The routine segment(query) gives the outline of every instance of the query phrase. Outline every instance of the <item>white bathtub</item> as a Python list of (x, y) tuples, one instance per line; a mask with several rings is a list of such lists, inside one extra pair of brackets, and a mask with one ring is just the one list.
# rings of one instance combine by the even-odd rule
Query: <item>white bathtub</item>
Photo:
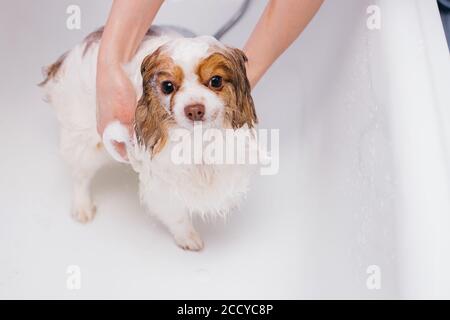
[[(201, 254), (183, 252), (176, 247), (162, 228), (148, 219), (138, 204), (136, 179), (130, 170), (118, 166), (102, 172), (93, 186), (99, 211), (95, 221), (89, 226), (79, 226), (69, 218), (70, 190), (68, 175), (57, 151), (57, 125), (50, 108), (41, 102), (39, 91), (34, 85), (40, 80), (39, 69), (104, 21), (109, 2), (78, 1), (83, 15), (82, 30), (65, 30), (66, 7), (74, 1), (21, 1), (10, 2), (0, 14), (0, 35), (10, 41), (2, 43), (1, 109), (0, 126), (2, 153), (0, 160), (0, 298), (297, 298), (450, 298), (450, 183), (449, 160), (450, 122), (450, 61), (436, 4), (428, 0), (328, 0), (300, 39), (280, 58), (253, 92), (262, 128), (280, 128), (280, 171), (278, 175), (256, 177), (247, 202), (227, 223), (199, 224), (207, 246)], [(191, 0), (168, 2), (156, 22), (182, 24), (199, 33), (212, 33), (240, 2), (218, 1), (214, 4)], [(264, 6), (264, 1), (254, 1), (244, 20), (224, 38), (225, 42), (238, 46), (243, 44)], [(71, 265), (80, 266), (82, 283), (81, 290), (68, 290), (66, 268)], [(381, 11), (381, 30), (369, 30), (366, 25), (368, 5), (378, 5)], [(379, 290), (367, 285), (371, 265), (379, 272)], [(209, 12), (209, 18), (199, 19), (179, 12)], [(36, 13), (43, 11), (56, 18), (49, 19)], [(21, 26), (5, 28), (21, 20)]]

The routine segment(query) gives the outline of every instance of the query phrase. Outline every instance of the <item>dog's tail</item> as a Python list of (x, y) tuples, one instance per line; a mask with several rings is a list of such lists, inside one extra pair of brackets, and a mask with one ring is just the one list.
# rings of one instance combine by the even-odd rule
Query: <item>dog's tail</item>
[(38, 86), (42, 87), (46, 85), (51, 79), (55, 77), (63, 63), (68, 53), (69, 52), (66, 52), (60, 56), (54, 63), (48, 66), (43, 68), (43, 70), (44, 80), (39, 83), (38, 82)]
[(214, 36), (218, 41), (239, 22), (247, 11), (249, 7), (251, 0), (244, 0), (241, 5), (237, 12), (214, 34)]

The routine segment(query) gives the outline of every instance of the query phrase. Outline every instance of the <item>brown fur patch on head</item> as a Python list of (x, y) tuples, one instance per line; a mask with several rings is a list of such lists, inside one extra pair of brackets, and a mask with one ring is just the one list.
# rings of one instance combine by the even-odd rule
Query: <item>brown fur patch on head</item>
[[(177, 90), (181, 85), (184, 76), (181, 68), (175, 65), (170, 57), (163, 54), (160, 48), (152, 54), (146, 57), (141, 66), (141, 72), (143, 80), (143, 93), (138, 103), (135, 115), (135, 130), (138, 141), (148, 148), (152, 150), (152, 156), (161, 151), (167, 142), (168, 138), (168, 129), (174, 122), (173, 117), (167, 109), (172, 110), (173, 98)], [(162, 81), (170, 81), (174, 84), (175, 90), (172, 94), (168, 108), (162, 105), (161, 97), (164, 96), (160, 88)]]
[(212, 88), (224, 101), (226, 105), (225, 114), (225, 127), (230, 127), (234, 129), (242, 128), (246, 123), (250, 129), (257, 123), (257, 118), (253, 100), (251, 96), (251, 87), (246, 75), (246, 69), (245, 64), (247, 60), (246, 56), (241, 50), (233, 48), (229, 48), (212, 54), (201, 62), (198, 67), (197, 72), (201, 82), (208, 87), (210, 79), (214, 76), (220, 76), (223, 80), (223, 85), (221, 89)]

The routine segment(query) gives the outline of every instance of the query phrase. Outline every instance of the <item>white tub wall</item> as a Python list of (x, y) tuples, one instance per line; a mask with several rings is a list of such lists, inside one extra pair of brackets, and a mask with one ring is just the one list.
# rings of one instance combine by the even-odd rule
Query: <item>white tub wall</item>
[[(372, 34), (366, 27), (366, 7), (373, 2), (366, 1), (350, 2), (326, 2), (309, 31), (287, 56), (297, 61), (294, 67), (285, 63), (283, 71), (299, 80), (291, 88), (299, 88), (293, 101), (299, 101), (299, 124), (293, 123), (284, 131), (289, 133), (298, 130), (299, 138), (299, 195), (305, 211), (304, 217), (314, 228), (316, 246), (310, 246), (310, 255), (314, 257), (311, 267), (325, 282), (331, 283), (334, 295), (351, 296), (356, 293), (360, 297), (392, 297), (396, 295), (395, 205), (395, 173), (392, 166), (392, 153), (386, 111), (373, 97), (369, 71), (370, 54), (368, 46)], [(368, 291), (365, 282), (367, 278), (366, 270), (369, 265), (378, 265), (382, 271), (382, 291)], [(317, 286), (317, 296), (323, 296), (325, 289)], [(283, 91), (283, 83), (274, 88), (274, 92)], [(285, 129), (286, 125), (284, 118), (278, 123)], [(277, 97), (272, 95), (271, 103), (276, 104)], [(266, 93), (263, 100), (270, 99), (270, 93)], [(270, 76), (263, 81), (270, 82)]]
[[(397, 215), (399, 243), (399, 281), (402, 296), (408, 298), (450, 298), (450, 278), (448, 272), (450, 268), (450, 203), (448, 141), (450, 95), (448, 90), (449, 64), (448, 50), (443, 39), (444, 35), (439, 19), (437, 4), (433, 2), (400, 0), (400, 1), (379, 1), (383, 13), (383, 23), (377, 54), (383, 55), (385, 63), (382, 67), (384, 79), (390, 92), (381, 92), (386, 98), (386, 106), (389, 111), (392, 135), (393, 147), (398, 175), (399, 194)], [(443, 91), (443, 86), (447, 86), (447, 91)]]
[[(94, 184), (99, 212), (93, 224), (83, 227), (72, 222), (68, 215), (70, 188), (67, 172), (58, 154), (57, 124), (51, 109), (42, 102), (35, 84), (40, 80), (39, 67), (56, 57), (105, 20), (109, 1), (36, 1), (18, 0), (10, 3), (0, 14), (2, 24), (15, 27), (0, 28), (0, 37), (5, 38), (0, 83), (1, 97), (0, 140), (5, 156), (0, 158), (0, 195), (1, 199), (0, 250), (0, 297), (129, 298), (393, 298), (416, 291), (416, 287), (404, 287), (405, 279), (398, 281), (403, 257), (398, 251), (406, 242), (397, 241), (405, 210), (404, 172), (398, 164), (405, 150), (394, 151), (401, 139), (396, 124), (391, 118), (392, 98), (382, 65), (384, 57), (376, 48), (382, 34), (366, 29), (366, 7), (374, 2), (364, 0), (326, 1), (316, 18), (292, 48), (278, 60), (253, 93), (263, 128), (281, 128), (281, 159), (280, 174), (269, 177), (257, 177), (245, 206), (226, 224), (200, 225), (208, 247), (199, 255), (185, 253), (175, 247), (163, 229), (149, 221), (137, 203), (136, 180), (129, 170), (104, 170)], [(239, 5), (238, 1), (167, 1), (156, 22), (182, 24), (200, 33), (214, 31)], [(226, 43), (242, 46), (266, 3), (256, 0), (239, 27), (225, 37)], [(71, 264), (80, 264), (83, 274), (83, 289), (71, 292), (65, 288), (66, 267)], [(65, 30), (65, 9), (70, 4), (79, 4), (82, 9), (82, 31)], [(381, 290), (368, 290), (366, 286), (368, 265), (378, 265), (382, 272)], [(207, 11), (202, 20), (194, 17)]]
[[(340, 2), (339, 8), (323, 6), (322, 15), (330, 8), (330, 15), (322, 18), (334, 26), (339, 25), (335, 32), (327, 28), (328, 38), (317, 25), (323, 21), (318, 18), (299, 44), (306, 46), (297, 52), (300, 67), (296, 70), (300, 75), (302, 98), (302, 128), (308, 136), (300, 148), (315, 168), (303, 163), (299, 166), (307, 172), (301, 181), (315, 181), (303, 188), (303, 195), (311, 201), (317, 201), (315, 213), (326, 212), (322, 221), (318, 218), (318, 229), (323, 229), (332, 213), (338, 216), (334, 226), (344, 223), (349, 236), (347, 244), (337, 229), (331, 229), (339, 235), (340, 249), (344, 247), (356, 248), (353, 258), (363, 267), (371, 260), (383, 270), (383, 279), (394, 285), (388, 289), (402, 298), (449, 298), (450, 239), (448, 230), (450, 226), (449, 147), (450, 66), (448, 53), (436, 3), (428, 1), (403, 1), (395, 2), (379, 1), (366, 1), (346, 7), (350, 2)], [(367, 19), (361, 16), (368, 6), (379, 5), (382, 21), (381, 29), (370, 31), (361, 27)], [(354, 269), (356, 279), (359, 270), (353, 265), (345, 266), (341, 272), (346, 282), (352, 276), (344, 272)], [(325, 200), (340, 201), (338, 206), (330, 209)], [(322, 153), (316, 158), (309, 148), (321, 148)], [(349, 222), (346, 208), (357, 218)], [(319, 184), (315, 192), (308, 193), (313, 184)], [(335, 63), (321, 66), (320, 60)], [(346, 35), (350, 38), (349, 42), (342, 42)], [(317, 42), (325, 37), (329, 43)], [(309, 50), (311, 57), (302, 55)], [(354, 109), (346, 114), (345, 108)], [(333, 163), (327, 164), (328, 156)], [(331, 59), (330, 52), (337, 57)], [(319, 120), (310, 124), (317, 116)], [(276, 93), (283, 88), (275, 88)], [(347, 191), (338, 194), (337, 190)], [(339, 163), (340, 155), (344, 161)], [(360, 290), (361, 297), (366, 295)], [(345, 23), (346, 18), (352, 22)]]

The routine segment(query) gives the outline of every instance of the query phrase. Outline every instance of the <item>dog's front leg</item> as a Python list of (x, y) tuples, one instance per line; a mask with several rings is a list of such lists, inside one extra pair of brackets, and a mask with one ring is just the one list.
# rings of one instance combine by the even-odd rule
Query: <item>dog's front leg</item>
[(147, 206), (151, 213), (166, 226), (174, 238), (174, 239), (178, 246), (185, 250), (198, 251), (203, 248), (203, 242), (199, 234), (195, 229), (192, 223), (192, 220), (185, 208), (179, 200), (169, 196), (160, 188), (157, 196), (151, 197), (154, 200), (147, 201)]
[(185, 211), (174, 213), (176, 212), (161, 212), (158, 217), (164, 225), (166, 225), (171, 234), (173, 235), (174, 239), (178, 246), (185, 250), (198, 251), (202, 249), (204, 245), (202, 240), (199, 234), (195, 229), (192, 223), (191, 218)]

